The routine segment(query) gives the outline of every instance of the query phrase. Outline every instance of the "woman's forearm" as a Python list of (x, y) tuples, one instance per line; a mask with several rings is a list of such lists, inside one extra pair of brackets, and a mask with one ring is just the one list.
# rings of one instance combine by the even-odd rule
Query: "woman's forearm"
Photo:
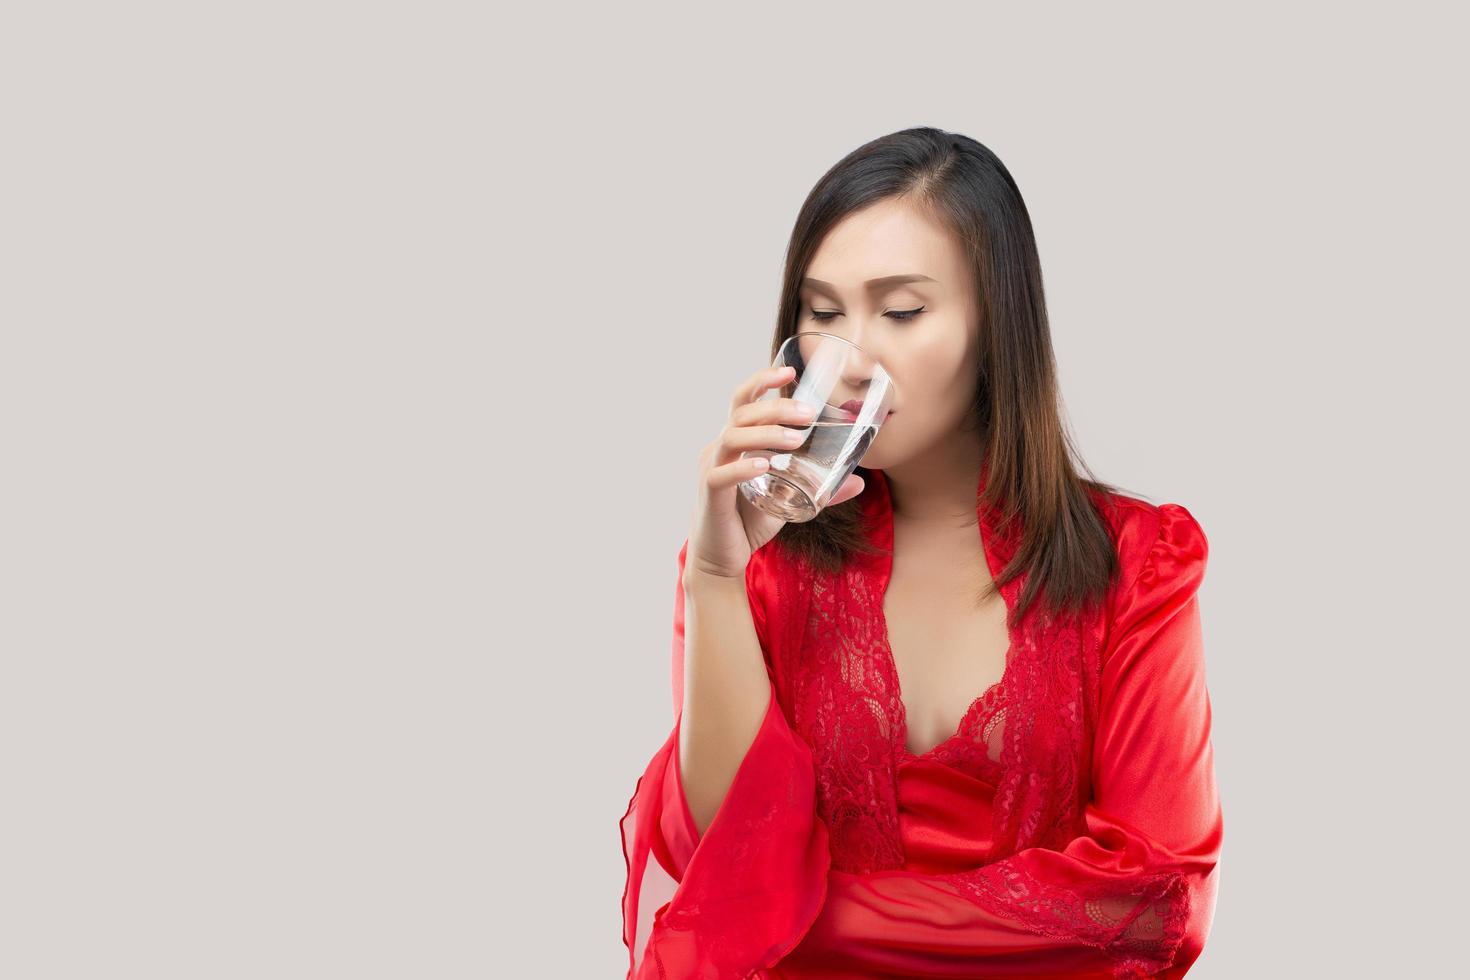
[(753, 619), (744, 578), (711, 576), (687, 569), (681, 580), (684, 606), (684, 691), (679, 737), (680, 777), (691, 814), (701, 836), (712, 822), (765, 717), (771, 695), (770, 681)]

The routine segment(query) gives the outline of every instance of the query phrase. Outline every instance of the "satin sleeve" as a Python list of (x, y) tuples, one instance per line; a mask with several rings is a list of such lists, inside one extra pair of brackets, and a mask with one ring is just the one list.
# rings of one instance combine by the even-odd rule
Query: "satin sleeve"
[(860, 875), (830, 871), (827, 903), (799, 951), (802, 956), (840, 969), (932, 976), (1182, 977), (1201, 952), (1213, 914), (1223, 824), (1215, 777), (1198, 595), (1208, 555), (1207, 539), (1194, 517), (1181, 505), (1166, 503), (1158, 508), (1158, 532), (1140, 566), (1134, 551), (1136, 578), (1116, 596), (1104, 652), (1092, 767), (1093, 795), (1084, 810), (1085, 831), (1060, 850), (1032, 847), (975, 869), (943, 874), (883, 871)]
[(687, 539), (679, 553), (673, 624), (672, 684), (674, 727), (639, 779), (620, 824), (627, 872), (622, 905), (630, 978), (699, 978), (743, 980), (776, 963), (797, 944), (817, 914), (824, 900), (830, 859), (826, 827), (816, 815), (816, 781), (810, 748), (790, 727), (777, 698), (768, 642), (768, 555), (758, 551), (747, 570), (747, 592), (772, 688), (763, 720), (706, 832), (698, 832), (682, 788), (678, 750), (683, 698), (684, 636), (683, 572), (688, 548)]

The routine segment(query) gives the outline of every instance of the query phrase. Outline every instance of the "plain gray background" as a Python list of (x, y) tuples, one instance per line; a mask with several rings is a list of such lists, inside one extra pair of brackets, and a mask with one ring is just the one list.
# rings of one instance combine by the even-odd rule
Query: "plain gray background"
[(1021, 185), (1038, 234), (1068, 417), (1086, 459), (1103, 479), (1192, 510), (1212, 542), (1202, 602), (1225, 835), (1218, 909), (1197, 977), (1444, 975), (1462, 933), (1465, 540), (1463, 451), (1466, 218), (1462, 27), (1437, 6), (1237, 5), (1216, 8), (944, 5), (544, 6), (290, 3), (12, 4), (0, 19), (0, 301), (4, 511), (0, 699), (0, 973), (8, 977), (617, 977), (627, 966), (618, 917), (624, 870), (617, 824), (641, 770), (672, 725), (668, 669), (676, 554), (692, 515), (696, 453), (722, 426), (731, 387), (766, 361), (785, 241), (800, 202), (822, 171), (862, 141), (915, 124), (964, 132), (995, 150)]

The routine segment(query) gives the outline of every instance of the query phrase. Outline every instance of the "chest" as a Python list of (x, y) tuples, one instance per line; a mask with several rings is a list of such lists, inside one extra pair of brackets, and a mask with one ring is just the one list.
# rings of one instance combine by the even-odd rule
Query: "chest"
[(908, 775), (950, 767), (959, 783), (991, 786), (996, 854), (1044, 843), (1074, 828), (1077, 800), (1085, 798), (1090, 724), (1096, 710), (1097, 642), (1101, 620), (1065, 625), (1027, 614), (1008, 631), (1006, 618), (1026, 582), (1025, 572), (1006, 585), (1003, 595), (976, 602), (991, 583), (990, 570), (960, 553), (915, 547), (913, 539), (895, 549), (891, 560), (856, 560), (840, 573), (820, 572), (802, 564), (782, 565), (774, 592), (779, 602), (772, 653), (778, 696), (797, 734), (812, 749), (819, 811), (829, 830), (834, 866), (854, 872), (903, 867), (902, 818)]
[(907, 749), (920, 756), (953, 735), (976, 700), (1003, 677), (1010, 642), (1006, 603), (998, 592), (979, 602), (992, 578), (976, 542), (951, 537), (914, 535), (898, 548), (881, 605), (888, 643), (904, 709)]

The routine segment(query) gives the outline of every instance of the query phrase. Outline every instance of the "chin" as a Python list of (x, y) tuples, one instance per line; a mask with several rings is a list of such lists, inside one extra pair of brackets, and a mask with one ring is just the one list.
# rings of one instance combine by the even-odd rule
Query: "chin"
[(890, 441), (897, 436), (888, 429), (882, 428), (859, 465), (868, 469), (886, 469), (895, 459), (894, 444)]
[(863, 468), (871, 470), (882, 470), (888, 465), (886, 461), (886, 454), (881, 451), (870, 448), (858, 465)]

